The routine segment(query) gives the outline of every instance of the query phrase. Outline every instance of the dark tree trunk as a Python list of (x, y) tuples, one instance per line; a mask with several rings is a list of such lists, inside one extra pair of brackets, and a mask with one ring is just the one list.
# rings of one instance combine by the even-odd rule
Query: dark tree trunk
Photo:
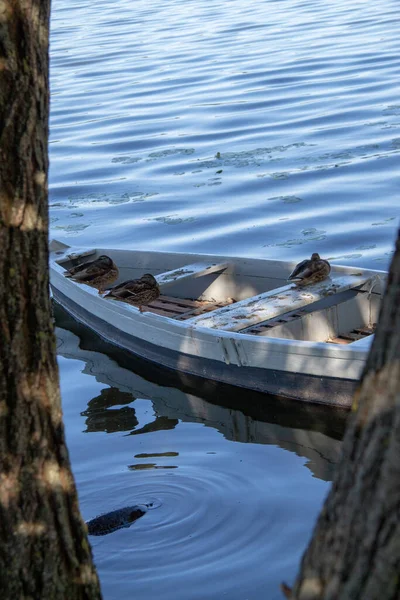
[(49, 0), (1, 0), (0, 5), (0, 324), (0, 596), (2, 600), (26, 598), (61, 599), (101, 598), (100, 590), (85, 526), (79, 511), (77, 495), (65, 442), (59, 391), (54, 335), (51, 319), (48, 286), (48, 226), (47, 203), (48, 143), (48, 60)]
[(333, 485), (319, 518), (310, 544), (302, 560), (301, 570), (292, 592), (286, 591), (288, 597), (299, 600), (395, 600), (400, 599), (400, 236), (399, 232), (374, 342), (369, 355), (359, 389), (354, 398), (352, 415), (345, 434), (341, 462), (337, 469)]

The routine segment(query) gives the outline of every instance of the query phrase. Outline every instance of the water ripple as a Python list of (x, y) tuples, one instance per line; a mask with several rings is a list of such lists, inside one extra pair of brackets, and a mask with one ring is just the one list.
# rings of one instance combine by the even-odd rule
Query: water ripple
[(55, 305), (55, 317), (61, 328), (56, 329), (66, 430), (84, 518), (88, 520), (133, 505), (153, 506), (128, 529), (119, 529), (91, 540), (105, 598), (130, 598), (134, 595), (149, 599), (160, 595), (167, 600), (193, 600), (226, 596), (233, 600), (262, 597), (262, 590), (269, 589), (269, 598), (279, 598), (279, 582), (293, 574), (339, 457), (345, 415), (316, 409), (305, 414), (297, 407), (263, 402), (257, 394), (248, 398), (248, 414), (232, 409), (243, 392), (226, 394), (224, 407), (175, 388), (169, 374), (165, 386), (162, 373), (149, 371), (150, 380), (130, 370), (136, 362), (123, 351), (111, 347)]
[[(134, 13), (128, 0), (113, 3), (103, 0), (97, 4), (59, 1), (53, 10), (51, 61), (52, 68), (51, 161), (50, 189), (52, 202), (68, 204), (68, 197), (104, 198), (95, 204), (103, 216), (93, 216), (89, 200), (83, 207), (82, 227), (71, 231), (68, 210), (56, 212), (53, 235), (80, 237), (79, 243), (95, 244), (102, 235), (107, 243), (148, 248), (237, 254), (295, 259), (303, 257), (303, 250), (296, 245), (282, 246), (282, 239), (299, 239), (286, 225), (307, 219), (310, 227), (326, 230), (326, 238), (313, 241), (317, 251), (331, 255), (351, 254), (351, 263), (368, 266), (390, 254), (398, 216), (398, 137), (400, 108), (398, 103), (399, 47), (397, 4), (387, 0), (384, 6), (355, 3), (287, 0), (246, 5), (243, 0), (187, 3), (155, 1), (150, 10), (143, 0), (136, 1)], [(341, 224), (343, 203), (357, 234), (345, 242), (334, 233)], [(301, 198), (301, 209), (288, 214), (284, 200), (271, 214), (270, 198)], [(246, 227), (238, 240), (243, 223), (255, 220), (246, 210), (258, 202), (260, 234)], [(184, 233), (170, 227), (167, 233), (158, 229), (168, 215), (184, 226)], [(222, 207), (211, 228), (203, 217), (205, 206)], [(348, 249), (374, 244), (372, 253), (348, 253)], [(388, 222), (386, 238), (382, 238), (373, 222)], [(271, 216), (267, 245), (262, 234), (266, 214)], [(141, 193), (146, 203), (116, 200)], [(241, 202), (243, 211), (232, 210), (227, 224), (227, 206)], [(261, 179), (259, 187), (253, 184), (252, 177)], [(279, 255), (269, 249), (279, 244)], [(185, 213), (190, 204), (190, 219)]]
[[(112, 492), (122, 507), (121, 498), (128, 502), (127, 489), (131, 503), (142, 504), (155, 503), (158, 509), (149, 512), (129, 530), (122, 529), (104, 539), (92, 540), (99, 571), (106, 569), (107, 575), (103, 584), (104, 594), (111, 594), (117, 585), (119, 597), (129, 597), (133, 594), (149, 597), (149, 589), (163, 589), (163, 598), (214, 598), (226, 593), (231, 600), (243, 598), (243, 591), (237, 589), (237, 581), (252, 581), (248, 588), (254, 598), (265, 585), (276, 585), (278, 571), (284, 579), (285, 561), (277, 563), (275, 556), (284, 550), (294, 561), (301, 549), (296, 538), (305, 527), (310, 526), (307, 499), (299, 497), (296, 503), (296, 520), (298, 531), (292, 524), (287, 494), (295, 494), (301, 479), (294, 460), (281, 460), (280, 465), (291, 478), (290, 485), (279, 480), (273, 470), (266, 471), (261, 457), (260, 447), (256, 453), (250, 445), (247, 451), (240, 450), (240, 458), (222, 451), (172, 458), (168, 456), (155, 457), (157, 462), (149, 465), (147, 457), (142, 459), (143, 469), (135, 469), (131, 472), (132, 480), (114, 474)], [(275, 463), (274, 450), (270, 448), (265, 453), (265, 459), (270, 467)], [(273, 571), (259, 569), (260, 564), (275, 564)], [(96, 478), (96, 493), (104, 487), (101, 478)], [(321, 495), (322, 486), (314, 485), (316, 495)], [(91, 504), (94, 499), (84, 494), (84, 502)], [(136, 576), (131, 577), (132, 568)]]
[[(59, 0), (53, 3), (51, 38), (50, 209), (51, 236), (85, 245), (222, 254), (301, 260), (315, 250), (339, 263), (384, 269), (389, 263), (399, 216), (400, 106), (398, 96), (400, 42), (397, 0), (369, 4), (362, 0), (289, 0), (250, 2), (243, 0), (167, 0), (116, 0)], [(153, 498), (161, 504), (127, 530), (120, 530), (93, 543), (107, 597), (151, 596), (187, 600), (264, 598), (279, 599), (278, 581), (293, 573), (325, 491), (316, 479), (306, 480), (300, 457), (271, 445), (256, 452), (254, 443), (229, 451), (213, 437), (206, 437), (206, 450), (197, 440), (193, 422), (178, 427), (179, 417), (162, 416), (146, 421), (139, 400), (122, 399), (122, 407), (103, 410), (104, 390), (96, 388), (97, 399), (79, 419), (85, 419), (86, 436), (80, 435), (75, 469), (82, 482), (80, 492), (87, 517)], [(87, 438), (102, 436), (101, 453), (110, 444), (100, 471), (87, 457)], [(85, 389), (81, 380), (78, 395), (73, 377), (63, 391), (81, 397)], [(124, 436), (115, 455), (115, 436), (127, 426), (132, 434)], [(96, 442), (94, 453), (98, 462), (99, 446)]]

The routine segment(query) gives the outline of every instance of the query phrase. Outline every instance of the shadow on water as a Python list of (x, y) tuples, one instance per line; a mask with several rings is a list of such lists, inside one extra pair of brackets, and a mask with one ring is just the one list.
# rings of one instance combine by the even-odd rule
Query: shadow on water
[[(316, 477), (330, 482), (334, 467), (338, 459), (348, 411), (283, 399), (177, 373), (150, 363), (108, 343), (91, 330), (75, 320), (59, 305), (55, 304), (54, 311), (57, 327), (58, 353), (63, 356), (84, 361), (85, 367), (83, 372), (93, 375), (97, 381), (109, 386), (88, 402), (88, 406), (81, 414), (86, 417), (86, 432), (102, 431), (107, 433), (124, 432), (128, 435), (175, 429), (179, 422), (200, 423), (218, 430), (228, 440), (245, 443), (272, 444), (308, 458), (307, 465)], [(151, 399), (155, 419), (140, 425), (134, 405), (136, 399)]]

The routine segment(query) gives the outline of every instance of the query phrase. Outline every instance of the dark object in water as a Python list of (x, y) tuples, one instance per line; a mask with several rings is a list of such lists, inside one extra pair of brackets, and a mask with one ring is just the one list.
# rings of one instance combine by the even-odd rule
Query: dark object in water
[(99, 516), (87, 522), (88, 531), (89, 535), (97, 535), (97, 536), (109, 534), (121, 528), (128, 527), (135, 521), (147, 512), (147, 505), (135, 505), (116, 510)]

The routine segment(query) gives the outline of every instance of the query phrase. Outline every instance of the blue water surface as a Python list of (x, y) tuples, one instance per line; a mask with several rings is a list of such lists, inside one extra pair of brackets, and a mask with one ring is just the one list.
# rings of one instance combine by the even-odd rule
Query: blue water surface
[(279, 583), (293, 578), (339, 456), (346, 415), (328, 411), (299, 409), (294, 402), (280, 406), (264, 395), (264, 407), (257, 409), (258, 394), (236, 391), (245, 411), (232, 409), (235, 393), (228, 388), (206, 399), (197, 394), (173, 386), (161, 376), (149, 377), (132, 371), (136, 361), (129, 359), (130, 370), (118, 364), (124, 352), (107, 356), (104, 344), (58, 313), (58, 347), (62, 394), (68, 444), (78, 487), (83, 516), (87, 521), (101, 514), (136, 504), (152, 505), (151, 509), (130, 527), (91, 540), (105, 598), (185, 599), (250, 598), (280, 598)]
[[(316, 251), (333, 262), (382, 269), (388, 268), (399, 218), (400, 150), (400, 16), (397, 0), (368, 3), (363, 0), (261, 0), (255, 3), (244, 0), (134, 0), (56, 0), (52, 1), (51, 42), (50, 235), (71, 245), (178, 251), (301, 260)], [(158, 505), (132, 526), (92, 541), (105, 599), (129, 598), (191, 600), (280, 598), (279, 582), (292, 580), (329, 485), (340, 448), (341, 428), (313, 424), (312, 415), (288, 423), (284, 415), (261, 417), (218, 405), (218, 398), (206, 398), (143, 377), (117, 365), (95, 342), (86, 350), (81, 348), (80, 333), (59, 325), (59, 356), (67, 436), (85, 518), (153, 498)]]

